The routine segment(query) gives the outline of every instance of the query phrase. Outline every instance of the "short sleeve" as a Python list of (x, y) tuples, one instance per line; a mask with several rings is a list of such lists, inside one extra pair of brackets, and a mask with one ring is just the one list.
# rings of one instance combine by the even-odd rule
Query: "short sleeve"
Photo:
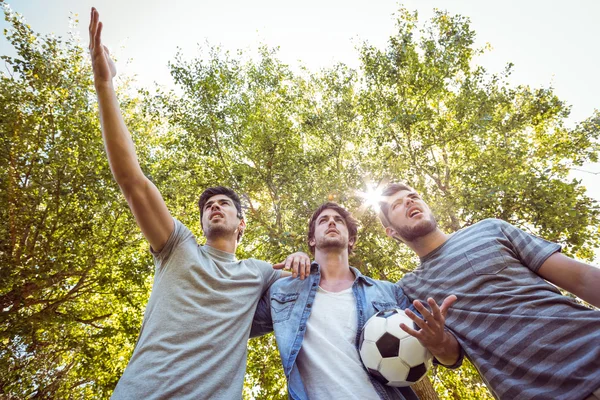
[(561, 251), (561, 246), (557, 244), (538, 237), (528, 233), (504, 221), (498, 220), (500, 224), (502, 231), (511, 244), (513, 250), (523, 264), (536, 273), (549, 256), (557, 252)]
[(267, 291), (273, 283), (281, 277), (281, 271), (273, 268), (271, 264), (260, 260), (252, 259), (255, 265), (257, 265), (262, 277), (262, 292)]
[(174, 228), (169, 238), (163, 248), (158, 252), (154, 251), (150, 246), (150, 251), (154, 258), (155, 265), (157, 269), (166, 264), (175, 249), (181, 244), (189, 240), (195, 240), (194, 236), (188, 228), (175, 218), (173, 218), (174, 224)]

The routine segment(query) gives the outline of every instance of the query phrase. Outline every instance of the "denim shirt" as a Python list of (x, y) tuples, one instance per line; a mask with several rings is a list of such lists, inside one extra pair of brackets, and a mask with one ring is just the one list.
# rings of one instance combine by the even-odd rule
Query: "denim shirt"
[[(295, 400), (307, 400), (308, 396), (296, 362), (297, 355), (301, 348), (307, 323), (321, 278), (319, 265), (313, 262), (310, 275), (304, 280), (290, 277), (282, 278), (275, 282), (259, 301), (251, 330), (251, 338), (274, 331), (288, 385), (288, 397)], [(400, 287), (390, 282), (374, 280), (361, 274), (356, 268), (350, 267), (356, 277), (351, 288), (356, 301), (358, 321), (355, 343), (356, 351), (359, 351), (360, 334), (365, 323), (373, 315), (379, 311), (391, 308), (410, 309), (416, 312)], [(382, 384), (369, 374), (370, 381), (381, 399), (387, 400), (397, 399), (408, 400), (419, 399), (411, 388), (396, 388)]]

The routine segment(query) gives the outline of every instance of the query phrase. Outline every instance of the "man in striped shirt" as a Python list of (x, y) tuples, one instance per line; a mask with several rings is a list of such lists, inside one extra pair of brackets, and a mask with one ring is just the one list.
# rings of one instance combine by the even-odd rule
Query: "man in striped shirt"
[(571, 298), (562, 295), (554, 285), (561, 287), (596, 307), (600, 307), (600, 269), (569, 258), (560, 253), (560, 246), (529, 234), (501, 220), (487, 219), (449, 235), (440, 230), (430, 209), (415, 190), (405, 184), (391, 184), (384, 190), (380, 216), (387, 235), (409, 246), (420, 258), (421, 265), (398, 283), (411, 300), (422, 300), (429, 296), (439, 302), (452, 293), (459, 298), (446, 316), (446, 326), (453, 334), (496, 398), (525, 400), (530, 399), (600, 399), (600, 312), (581, 305)]

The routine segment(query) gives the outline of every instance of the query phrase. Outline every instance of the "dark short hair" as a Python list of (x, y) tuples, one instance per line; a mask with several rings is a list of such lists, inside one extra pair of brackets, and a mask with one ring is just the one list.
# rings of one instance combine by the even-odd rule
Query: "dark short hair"
[(386, 186), (383, 190), (381, 194), (382, 199), (379, 204), (380, 206), (380, 210), (378, 214), (380, 220), (383, 226), (387, 228), (390, 224), (388, 217), (389, 207), (389, 203), (382, 198), (387, 197), (394, 195), (396, 193), (404, 190), (413, 191), (414, 189), (406, 184), (401, 182), (397, 183), (391, 183)]
[(240, 199), (236, 193), (231, 189), (226, 187), (220, 186), (212, 187), (205, 189), (200, 197), (198, 202), (198, 206), (200, 211), (201, 221), (202, 219), (205, 205), (210, 198), (216, 195), (222, 194), (230, 198), (233, 202), (237, 210), (237, 216), (239, 219), (243, 219), (243, 213), (241, 205)]
[[(336, 203), (332, 202), (326, 202), (317, 208), (314, 212), (309, 222), (308, 239), (308, 244), (311, 254), (314, 255), (315, 247), (310, 245), (310, 240), (314, 238), (315, 230), (315, 224), (318, 217), (322, 212), (328, 209), (331, 209), (335, 211), (344, 219), (349, 235), (348, 253), (351, 253), (357, 238), (358, 223), (348, 211)], [(354, 238), (354, 244), (349, 242)]]

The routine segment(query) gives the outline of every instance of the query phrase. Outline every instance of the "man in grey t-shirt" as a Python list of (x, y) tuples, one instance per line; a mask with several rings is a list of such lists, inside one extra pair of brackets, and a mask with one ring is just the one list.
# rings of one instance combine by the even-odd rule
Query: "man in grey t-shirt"
[(447, 314), (446, 325), (453, 333), (467, 356), (475, 365), (495, 397), (502, 399), (562, 399), (566, 400), (595, 399), (600, 395), (600, 311), (590, 309), (563, 295), (551, 282), (595, 306), (600, 307), (600, 269), (577, 261), (560, 254), (560, 246), (529, 234), (501, 220), (488, 219), (448, 236), (439, 229), (429, 207), (412, 188), (403, 184), (391, 184), (384, 190), (380, 216), (389, 236), (408, 245), (421, 258), (421, 265), (398, 282), (406, 295), (413, 300), (430, 296), (437, 301), (452, 293), (459, 298)]
[[(92, 9), (89, 30), (94, 82), (98, 98), (103, 138), (112, 173), (126, 198), (138, 225), (151, 246), (156, 266), (154, 285), (145, 313), (141, 330), (132, 357), (113, 394), (113, 399), (241, 399), (246, 360), (246, 346), (253, 314), (260, 297), (281, 274), (267, 263), (253, 259), (237, 261), (233, 255), (246, 227), (243, 217), (239, 197), (231, 190), (220, 186), (203, 191), (199, 203), (202, 227), (207, 240), (206, 245), (200, 246), (188, 228), (172, 218), (161, 195), (152, 182), (145, 177), (138, 164), (133, 143), (121, 115), (112, 82), (117, 70), (101, 42), (102, 25), (97, 11)], [(285, 265), (294, 267), (302, 278), (310, 269), (310, 259), (303, 253), (289, 256)]]

